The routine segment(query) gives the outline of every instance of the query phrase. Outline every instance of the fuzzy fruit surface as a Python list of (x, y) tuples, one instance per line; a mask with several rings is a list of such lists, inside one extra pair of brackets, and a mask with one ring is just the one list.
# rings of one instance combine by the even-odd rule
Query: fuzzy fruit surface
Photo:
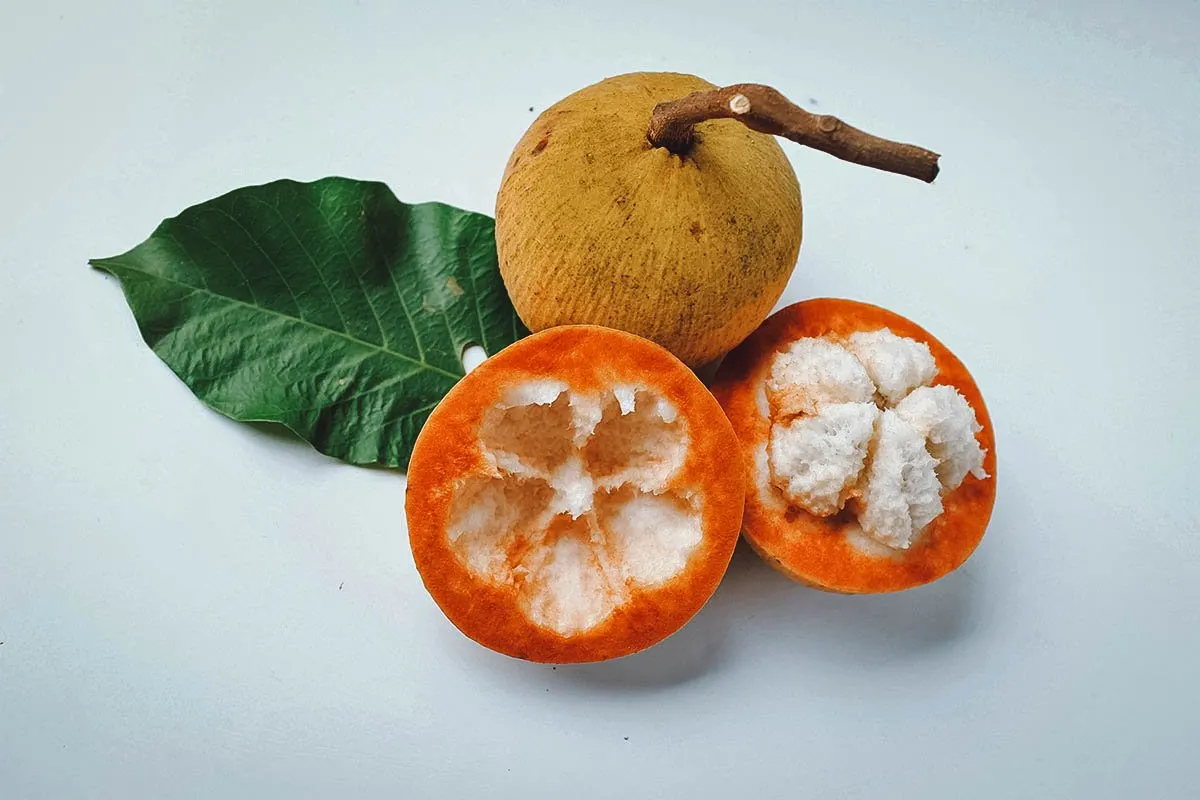
[(667, 73), (635, 73), (611, 78), (578, 91), (547, 109), (530, 127), (511, 154), (497, 199), (496, 232), (502, 278), (522, 321), (533, 331), (564, 324), (595, 324), (627, 331), (657, 342), (692, 367), (708, 363), (737, 345), (766, 318), (794, 270), (801, 240), (802, 214), (799, 186), (791, 164), (773, 137), (752, 131), (734, 119), (698, 123), (694, 144), (680, 156), (647, 140), (647, 127), (655, 104), (716, 87), (695, 76)]

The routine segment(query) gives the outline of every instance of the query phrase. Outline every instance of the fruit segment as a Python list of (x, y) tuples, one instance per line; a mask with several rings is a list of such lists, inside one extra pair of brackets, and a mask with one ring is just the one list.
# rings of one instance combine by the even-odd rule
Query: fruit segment
[(804, 337), (773, 357), (767, 388), (771, 427), (769, 443), (770, 482), (804, 510), (821, 517), (834, 514), (851, 504), (865, 533), (883, 545), (906, 550), (925, 527), (943, 511), (939, 493), (956, 489), (969, 471), (981, 479), (984, 454), (974, 436), (981, 429), (969, 404), (953, 386), (925, 386), (936, 377), (937, 366), (927, 344), (883, 330), (853, 333), (842, 343), (825, 338)]
[(840, 403), (823, 407), (816, 413), (777, 422), (772, 425), (768, 446), (770, 459), (771, 483), (792, 500), (812, 513), (826, 517), (841, 510), (855, 488), (868, 456), (868, 448), (874, 434), (878, 410), (872, 403)]

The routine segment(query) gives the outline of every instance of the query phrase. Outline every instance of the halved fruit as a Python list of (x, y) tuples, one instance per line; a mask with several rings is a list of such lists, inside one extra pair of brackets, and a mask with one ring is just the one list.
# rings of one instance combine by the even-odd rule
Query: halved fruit
[(815, 299), (781, 309), (724, 360), (713, 389), (739, 437), (746, 479), (745, 538), (764, 559), (794, 580), (842, 594), (900, 591), (932, 581), (959, 567), (977, 547), (988, 524), (995, 498), (995, 445), (991, 422), (980, 391), (962, 363), (932, 335), (907, 319), (875, 306), (842, 299)]
[(742, 474), (728, 469), (728, 457), (737, 451), (737, 438), (716, 400), (686, 366), (661, 347), (630, 334), (593, 326), (567, 326), (547, 330), (513, 344), (480, 365), (452, 389), (428, 419), (415, 444), (408, 475), (406, 510), (412, 552), (425, 586), (446, 616), (467, 636), (500, 653), (540, 662), (586, 662), (618, 657), (649, 647), (682, 627), (711, 597), (727, 568), (739, 534), (744, 494)]

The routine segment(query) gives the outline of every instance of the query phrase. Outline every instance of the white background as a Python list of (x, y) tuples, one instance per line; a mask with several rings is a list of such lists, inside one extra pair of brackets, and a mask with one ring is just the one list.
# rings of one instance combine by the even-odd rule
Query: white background
[[(1200, 4), (1180, 3), (747, 2), (461, 3), (303, 2), (4, 3), (0, 4), (0, 797), (8, 798), (139, 797), (768, 797), (1196, 797), (1200, 704), (1200, 501), (1196, 498), (1200, 283)], [(724, 585), (692, 624), (658, 648), (611, 664), (553, 668), (506, 660), (463, 639), (423, 592), (406, 545), (401, 475), (341, 465), (286, 437), (228, 421), (205, 409), (142, 343), (115, 281), (87, 268), (86, 259), (126, 251), (167, 215), (243, 184), (336, 174), (385, 180), (404, 201), (436, 199), (489, 213), (508, 152), (538, 110), (587, 83), (631, 69), (690, 70), (718, 83), (766, 81), (813, 109), (943, 152), (943, 173), (934, 186), (868, 171), (786, 143), (804, 189), (806, 232), (798, 269), (784, 301), (835, 294), (884, 304), (933, 330), (971, 367), (989, 403), (998, 436), (1000, 496), (983, 546), (962, 570), (930, 587), (887, 598), (831, 597), (788, 583), (740, 548)]]

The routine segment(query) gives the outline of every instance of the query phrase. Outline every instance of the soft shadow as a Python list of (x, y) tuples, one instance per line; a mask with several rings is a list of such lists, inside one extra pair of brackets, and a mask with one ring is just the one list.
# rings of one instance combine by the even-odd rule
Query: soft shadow
[(405, 474), (403, 470), (384, 464), (352, 464), (322, 453), (305, 440), (283, 425), (275, 422), (250, 421), (235, 423), (241, 429), (249, 429), (252, 435), (261, 436), (271, 441), (274, 446), (287, 448), (305, 454), (309, 457), (331, 462), (335, 462), (361, 469), (393, 473), (401, 476)]
[(454, 647), (473, 667), (487, 671), (503, 680), (517, 684), (523, 689), (594, 691), (623, 693), (662, 691), (701, 678), (717, 669), (728, 655), (727, 639), (721, 618), (710, 602), (682, 629), (651, 648), (628, 656), (598, 663), (548, 665), (528, 662), (491, 652), (454, 631), (447, 633), (455, 638)]
[(325, 457), (310, 444), (285, 426), (276, 422), (260, 421), (250, 421), (244, 422), (231, 420), (238, 428), (251, 431), (253, 435), (264, 437), (272, 442), (277, 446), (293, 448), (299, 451), (305, 451), (317, 457)]
[(980, 563), (975, 559), (949, 575), (929, 585), (893, 594), (854, 596), (836, 595), (796, 584), (767, 565), (743, 542), (739, 546), (721, 589), (710, 603), (721, 627), (743, 626), (749, 635), (767, 636), (809, 659), (822, 659), (863, 665), (892, 663), (899, 659), (918, 658), (944, 648), (953, 647), (981, 626), (978, 598)]
[(566, 665), (556, 668), (563, 680), (593, 689), (608, 689), (616, 691), (653, 691), (680, 685), (698, 679), (715, 670), (723, 663), (728, 652), (726, 631), (710, 603), (682, 629), (658, 644), (644, 651), (610, 661), (592, 664)]
[(724, 580), (714, 597), (688, 625), (664, 641), (640, 653), (601, 663), (554, 666), (530, 663), (493, 653), (458, 635), (455, 643), (462, 657), (478, 668), (527, 691), (664, 692), (710, 675), (745, 653), (784, 652), (798, 661), (826, 661), (858, 670), (893, 666), (900, 661), (925, 658), (958, 645), (980, 628), (978, 554), (966, 566), (930, 585), (894, 594), (863, 596), (835, 595), (799, 585), (772, 569), (743, 542), (739, 544)]

